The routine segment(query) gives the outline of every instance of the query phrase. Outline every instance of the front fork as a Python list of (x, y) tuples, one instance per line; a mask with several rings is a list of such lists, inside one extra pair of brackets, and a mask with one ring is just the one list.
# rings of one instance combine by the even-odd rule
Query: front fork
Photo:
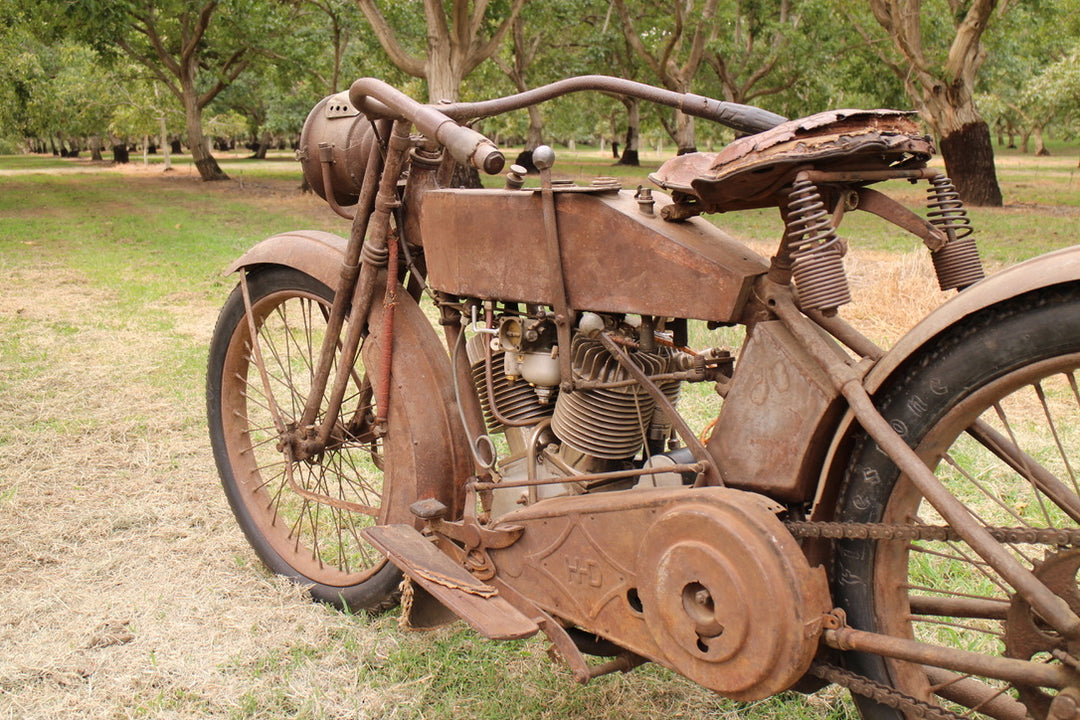
[[(409, 136), (411, 123), (398, 119), (389, 128), (389, 141), (383, 141), (389, 124), (383, 121), (375, 134), (378, 139), (372, 146), (346, 252), (310, 392), (298, 426), (287, 432), (282, 441), (290, 445), (293, 459), (301, 460), (314, 456), (326, 448), (338, 417), (361, 342), (368, 329), (365, 321), (379, 291), (381, 275), (386, 274), (387, 302), (384, 317), (384, 355), (379, 364), (379, 377), (371, 379), (376, 399), (375, 435), (384, 433), (389, 400), (390, 377), (394, 309), (393, 295), (397, 282), (397, 245), (391, 242), (390, 220), (399, 203), (397, 186), (411, 142)], [(336, 356), (339, 362), (329, 396), (323, 404)], [(341, 333), (346, 315), (352, 318), (342, 338)], [(321, 409), (323, 420), (316, 424)], [(327, 187), (327, 194), (332, 195), (333, 189)]]

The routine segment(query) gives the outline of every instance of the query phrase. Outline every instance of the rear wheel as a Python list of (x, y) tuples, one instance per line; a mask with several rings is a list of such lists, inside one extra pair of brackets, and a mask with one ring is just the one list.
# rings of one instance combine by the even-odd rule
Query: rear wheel
[[(1001, 303), (953, 327), (902, 371), (898, 380), (878, 397), (878, 407), (956, 497), (962, 500), (981, 524), (998, 532), (1005, 547), (1073, 608), (1080, 613), (1080, 547), (1073, 544), (1076, 538), (1050, 530), (1076, 530), (1080, 523), (1080, 288), (1066, 285)], [(1046, 627), (1003, 578), (963, 541), (922, 539), (910, 540), (845, 540), (837, 544), (835, 592), (851, 627), (986, 654), (1056, 664), (1079, 656), (1080, 650)], [(1045, 717), (1055, 691), (1022, 680), (1004, 681), (852, 652), (845, 659), (851, 669), (912, 696), (962, 714), (1002, 718)], [(937, 527), (946, 523), (871, 440), (857, 442), (838, 508), (839, 521)], [(863, 716), (878, 719), (903, 717), (897, 711), (862, 698), (856, 699)]]

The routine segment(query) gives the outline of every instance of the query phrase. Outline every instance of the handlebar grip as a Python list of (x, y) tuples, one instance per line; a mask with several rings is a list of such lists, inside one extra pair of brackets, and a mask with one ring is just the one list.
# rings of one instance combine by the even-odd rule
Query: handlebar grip
[(785, 117), (757, 107), (718, 100), (694, 94), (688, 93), (683, 96), (682, 110), (688, 114), (712, 120), (739, 131), (754, 134), (768, 130), (786, 121)]

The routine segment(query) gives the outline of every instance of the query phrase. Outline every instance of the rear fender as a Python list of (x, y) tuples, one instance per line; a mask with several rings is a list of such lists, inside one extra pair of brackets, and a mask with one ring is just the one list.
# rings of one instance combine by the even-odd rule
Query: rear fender
[[(1080, 245), (1046, 254), (1005, 269), (968, 288), (933, 311), (899, 340), (873, 367), (864, 379), (864, 386), (872, 396), (890, 385), (893, 377), (911, 358), (916, 357), (943, 332), (956, 323), (987, 308), (1015, 297), (1057, 285), (1080, 281)], [(832, 517), (846, 466), (853, 432), (854, 416), (849, 409), (839, 423), (824, 463), (818, 496), (814, 504), (813, 520), (827, 520)]]

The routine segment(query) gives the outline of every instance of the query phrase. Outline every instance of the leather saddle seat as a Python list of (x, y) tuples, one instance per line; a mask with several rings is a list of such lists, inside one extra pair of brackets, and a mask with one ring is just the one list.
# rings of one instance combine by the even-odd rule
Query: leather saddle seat
[(677, 204), (692, 205), (696, 212), (719, 212), (779, 205), (784, 195), (783, 190), (800, 170), (860, 171), (923, 167), (934, 152), (932, 140), (921, 132), (912, 112), (889, 110), (861, 110), (845, 109), (829, 111), (782, 123), (766, 131), (737, 139), (718, 153), (698, 152), (676, 157), (665, 162), (649, 179), (658, 186), (672, 192)]

